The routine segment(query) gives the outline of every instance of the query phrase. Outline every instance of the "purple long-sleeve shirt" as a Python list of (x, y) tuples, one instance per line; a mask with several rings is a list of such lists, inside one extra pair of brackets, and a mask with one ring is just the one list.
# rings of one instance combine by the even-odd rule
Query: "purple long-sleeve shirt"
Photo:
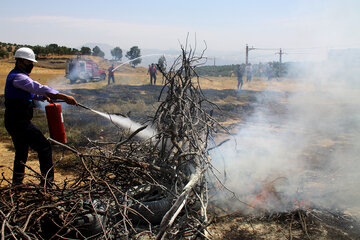
[(15, 77), (13, 81), (13, 86), (15, 87), (34, 94), (34, 99), (37, 100), (43, 100), (43, 96), (46, 96), (47, 93), (50, 93), (55, 94), (60, 93), (56, 90), (51, 88), (45, 85), (43, 85), (36, 81), (32, 80), (29, 76), (24, 73), (20, 73), (15, 76)]

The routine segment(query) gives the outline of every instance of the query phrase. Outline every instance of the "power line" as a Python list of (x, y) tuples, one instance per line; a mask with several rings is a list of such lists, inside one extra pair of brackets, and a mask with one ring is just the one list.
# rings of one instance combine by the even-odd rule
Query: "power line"
[(260, 56), (249, 56), (249, 52), (253, 50), (262, 51), (277, 51), (273, 53), (275, 54), (279, 54), (279, 62), (282, 63), (283, 57), (284, 54), (295, 55), (316, 55), (323, 54), (325, 50), (326, 51), (328, 51), (332, 48), (328, 47), (314, 47), (294, 48), (262, 48), (252, 47), (254, 46), (249, 47), (247, 43), (246, 45), (245, 54), (245, 63), (248, 64), (249, 62), (249, 58), (253, 60), (254, 59), (262, 57)]
[(276, 53), (272, 53), (270, 54), (266, 54), (251, 56), (249, 56), (249, 59), (263, 57), (268, 57), (276, 55), (274, 54)]
[(255, 50), (266, 50), (264, 51), (268, 50), (272, 50), (270, 51), (277, 50), (276, 48), (252, 48)]
[[(274, 48), (261, 48), (249, 47), (247, 43), (246, 46), (246, 54), (245, 58), (246, 56), (245, 62), (247, 66), (248, 62), (249, 56), (249, 51), (253, 50), (257, 50), (274, 51), (278, 49)], [(282, 55), (285, 54), (282, 50), (281, 47), (279, 51), (280, 52), (278, 52), (274, 54), (279, 54), (279, 62), (282, 63)]]
[(329, 49), (329, 47), (305, 47), (303, 48), (284, 48), (287, 50), (303, 50), (310, 49), (308, 50), (321, 49)]
[(289, 52), (291, 53), (287, 52), (286, 54), (297, 55), (309, 55), (307, 54), (314, 55), (318, 54), (320, 53), (310, 52), (296, 52), (298, 53), (294, 52)]

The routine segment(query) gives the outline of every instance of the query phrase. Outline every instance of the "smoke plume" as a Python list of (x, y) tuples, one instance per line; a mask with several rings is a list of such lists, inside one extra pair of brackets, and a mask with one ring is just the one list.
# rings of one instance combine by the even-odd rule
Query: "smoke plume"
[[(360, 216), (360, 193), (358, 189), (360, 182), (360, 163), (359, 159), (360, 145), (360, 109), (358, 105), (360, 101), (357, 66), (340, 62), (328, 61), (315, 65), (301, 76), (288, 92), (263, 91), (258, 97), (254, 113), (241, 124), (239, 130), (232, 140), (220, 146), (212, 155), (215, 167), (219, 170), (219, 177), (231, 191), (235, 193), (238, 199), (249, 204), (239, 203), (236, 209), (242, 208), (247, 209), (259, 200), (259, 195), (264, 189), (270, 193), (266, 196), (262, 195), (263, 206), (273, 211), (283, 211), (293, 207), (293, 203), (297, 201), (307, 201), (312, 206), (334, 209), (339, 208), (352, 211), (355, 215)], [(235, 206), (233, 200), (230, 205)], [(226, 192), (222, 197), (226, 198)]]

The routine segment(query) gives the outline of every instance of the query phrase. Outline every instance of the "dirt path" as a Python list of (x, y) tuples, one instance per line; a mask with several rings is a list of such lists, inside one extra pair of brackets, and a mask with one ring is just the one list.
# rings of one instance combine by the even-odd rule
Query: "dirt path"
[(0, 173), (3, 173), (6, 178), (9, 179), (12, 177), (12, 167), (14, 155), (14, 152), (10, 150), (9, 149), (9, 143), (1, 142), (0, 143)]
[[(3, 174), (5, 178), (11, 181), (12, 177), (12, 172), (14, 155), (14, 151), (9, 148), (10, 147), (12, 143), (11, 142), (1, 141), (0, 144), (0, 174)], [(39, 173), (40, 173), (39, 164), (36, 152), (30, 151), (29, 150), (29, 155), (27, 164), (30, 168)], [(64, 175), (55, 170), (55, 180), (57, 184), (58, 184), (62, 183), (64, 179), (69, 177), (69, 175)], [(25, 182), (32, 181), (37, 182), (38, 180), (34, 181), (34, 177), (28, 176), (25, 177)], [(31, 174), (30, 170), (26, 169), (26, 174)], [(5, 185), (8, 183), (4, 183), (1, 185)]]

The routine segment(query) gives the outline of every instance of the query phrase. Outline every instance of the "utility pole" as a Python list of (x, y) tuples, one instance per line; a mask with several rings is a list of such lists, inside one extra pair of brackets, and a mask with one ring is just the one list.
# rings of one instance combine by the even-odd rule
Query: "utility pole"
[(282, 50), (281, 47), (278, 53), (275, 54), (279, 54), (279, 62), (281, 65), (282, 61), (282, 55), (285, 54)]
[(248, 63), (248, 58), (249, 52), (250, 50), (254, 50), (255, 48), (254, 47), (250, 47), (249, 49), (248, 44), (246, 44), (246, 57), (245, 62), (246, 66)]
[(278, 79), (280, 78), (281, 74), (281, 69), (282, 65), (281, 67), (282, 63), (282, 55), (285, 54), (282, 50), (281, 47), (278, 53), (275, 54), (279, 54), (279, 70), (277, 71), (279, 71), (277, 75)]

